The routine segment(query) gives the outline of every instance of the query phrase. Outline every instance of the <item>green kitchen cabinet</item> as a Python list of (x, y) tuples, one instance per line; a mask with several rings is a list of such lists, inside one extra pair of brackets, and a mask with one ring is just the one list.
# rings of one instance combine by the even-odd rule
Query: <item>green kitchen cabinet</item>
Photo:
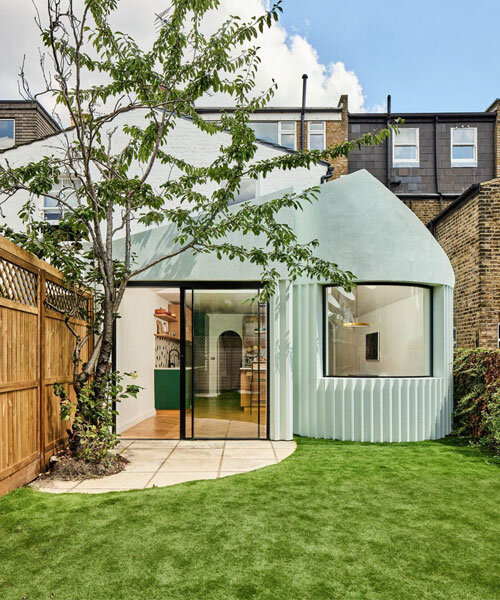
[(180, 409), (180, 369), (155, 369), (154, 377), (155, 393), (155, 410)]

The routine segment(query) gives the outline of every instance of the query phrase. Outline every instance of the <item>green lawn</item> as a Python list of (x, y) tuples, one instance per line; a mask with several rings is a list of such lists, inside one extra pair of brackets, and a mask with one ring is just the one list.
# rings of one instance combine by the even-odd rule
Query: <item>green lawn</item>
[(22, 488), (0, 499), (0, 597), (4, 600), (76, 600), (201, 599), (264, 598), (268, 599), (487, 600), (500, 598), (500, 468), (476, 452), (449, 441), (388, 445), (371, 445), (298, 439), (298, 452), (277, 466), (216, 481), (193, 482), (168, 488), (101, 495), (49, 495)]

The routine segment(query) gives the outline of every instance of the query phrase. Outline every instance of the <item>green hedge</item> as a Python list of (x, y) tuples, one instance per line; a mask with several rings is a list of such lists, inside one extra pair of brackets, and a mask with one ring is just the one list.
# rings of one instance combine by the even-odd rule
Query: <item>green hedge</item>
[(480, 349), (459, 349), (455, 352), (454, 369), (454, 432), (496, 454), (500, 455), (500, 350), (478, 348)]

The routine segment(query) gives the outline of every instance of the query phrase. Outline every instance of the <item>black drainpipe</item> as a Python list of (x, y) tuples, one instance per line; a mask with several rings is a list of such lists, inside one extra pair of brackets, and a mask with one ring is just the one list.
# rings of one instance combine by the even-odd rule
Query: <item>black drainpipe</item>
[(321, 177), (320, 182), (322, 184), (324, 184), (326, 182), (332, 177), (333, 173), (334, 170), (332, 165), (329, 165), (327, 169), (327, 173)]
[[(391, 136), (386, 139), (386, 185), (390, 190), (390, 156), (391, 140)], [(386, 128), (388, 128), (390, 122), (391, 114), (391, 95), (387, 95), (387, 105), (386, 124)]]
[(438, 122), (439, 118), (436, 114), (435, 118), (434, 129), (434, 164), (435, 186), (436, 192), (439, 197), (439, 212), (441, 213), (443, 209), (442, 194), (440, 191), (439, 179), (438, 162)]
[(301, 118), (300, 125), (300, 133), (301, 137), (300, 144), (300, 150), (304, 150), (304, 128), (305, 122), (306, 100), (306, 92), (308, 75), (303, 73), (302, 78), (303, 79), (302, 98)]

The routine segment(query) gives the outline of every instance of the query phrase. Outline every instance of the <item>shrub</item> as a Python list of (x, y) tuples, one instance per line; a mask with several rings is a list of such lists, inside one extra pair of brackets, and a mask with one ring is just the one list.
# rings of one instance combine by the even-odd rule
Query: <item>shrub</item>
[(114, 415), (118, 414), (113, 404), (129, 397), (136, 398), (140, 387), (136, 385), (122, 386), (123, 375), (115, 371), (105, 375), (99, 395), (96, 395), (92, 383), (86, 384), (78, 395), (75, 412), (75, 406), (64, 387), (59, 384), (54, 384), (54, 394), (60, 398), (61, 418), (65, 421), (71, 422), (72, 427), (68, 431), (69, 448), (76, 459), (94, 463), (108, 463), (114, 458), (110, 451), (118, 444), (118, 437), (113, 430)]
[(456, 434), (500, 456), (500, 350), (478, 348), (480, 349), (460, 349), (455, 352), (454, 369), (454, 393), (455, 403), (453, 419), (454, 429)]

